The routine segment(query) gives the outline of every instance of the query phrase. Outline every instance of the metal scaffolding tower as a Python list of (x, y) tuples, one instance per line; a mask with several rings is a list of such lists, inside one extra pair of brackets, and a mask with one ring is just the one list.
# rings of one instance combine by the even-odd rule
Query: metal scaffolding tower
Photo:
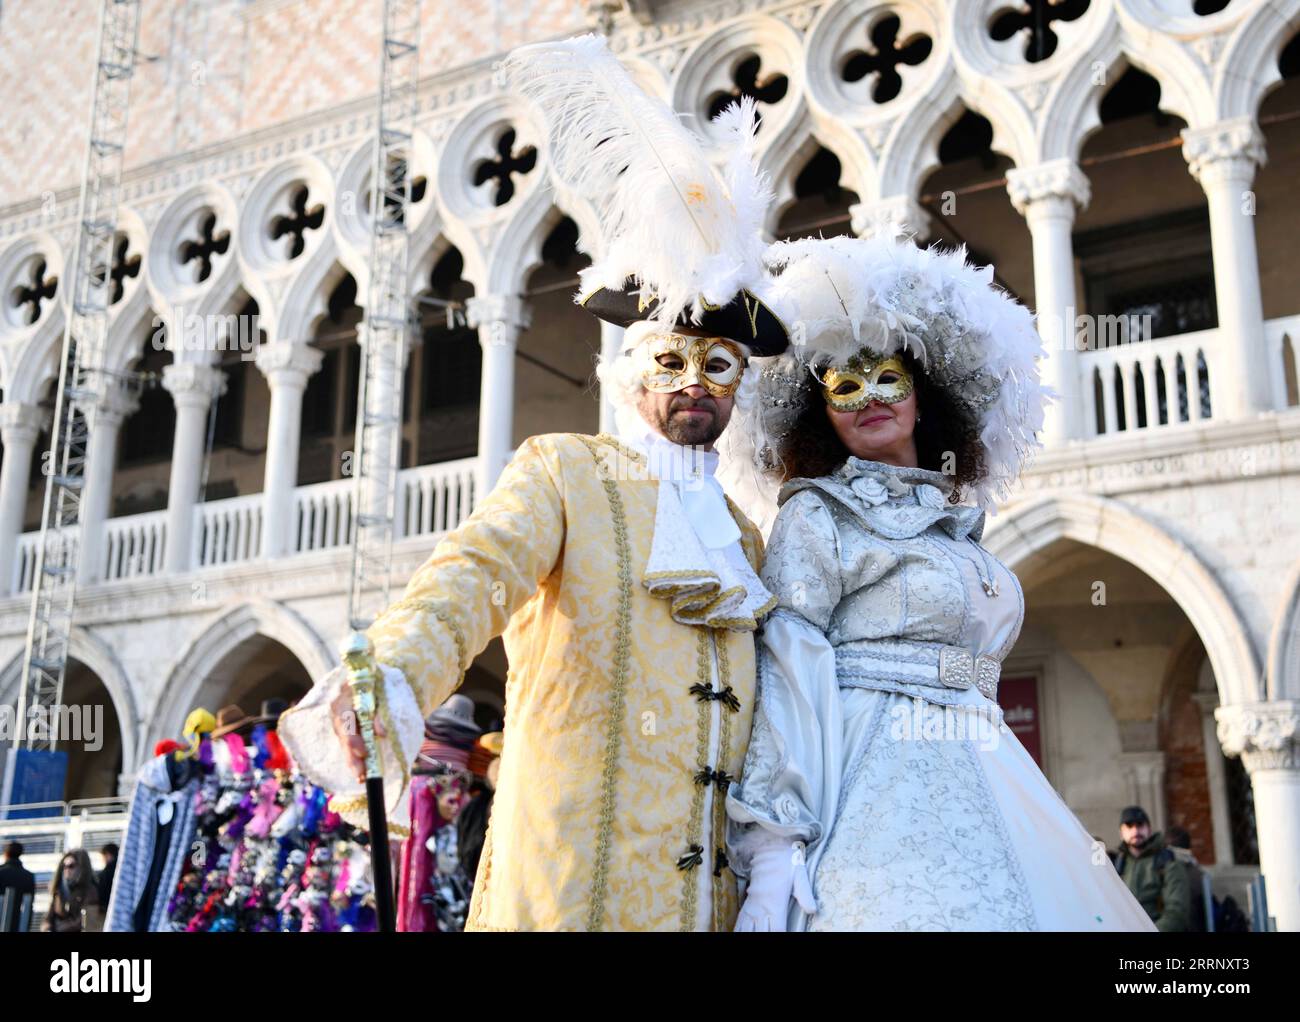
[(411, 317), (407, 288), (409, 236), (406, 222), (411, 200), (412, 143), (419, 67), (419, 30), (420, 0), (384, 0), (376, 153), (370, 195), (371, 237), (370, 278), (363, 330), (355, 460), (356, 496), (349, 616), (352, 629), (364, 629), (387, 604), (397, 501), (397, 484), (401, 447), (403, 379)]
[[(23, 684), (17, 713), (20, 728), (28, 721), (32, 708), (40, 707), (46, 721), (58, 720), (55, 711), (61, 702), (75, 602), (79, 548), (78, 541), (89, 430), (86, 416), (101, 394), (111, 278), (131, 79), (135, 69), (141, 0), (104, 0), (101, 10), (97, 64), (92, 96), (90, 132), (79, 203), (79, 235), (75, 255), (64, 283), (73, 296), (67, 312), (46, 479), (42, 523), (23, 666)], [(28, 730), (21, 745), (27, 750), (54, 751), (58, 735)]]

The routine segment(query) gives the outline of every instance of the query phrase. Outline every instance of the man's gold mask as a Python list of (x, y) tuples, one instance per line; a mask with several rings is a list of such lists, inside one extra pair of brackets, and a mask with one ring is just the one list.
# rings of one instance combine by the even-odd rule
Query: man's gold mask
[(637, 348), (642, 366), (642, 383), (646, 390), (654, 392), (676, 392), (698, 383), (713, 397), (731, 397), (740, 383), (746, 360), (740, 346), (729, 339), (717, 337), (700, 337), (674, 333), (651, 334)]
[(843, 365), (830, 367), (818, 378), (827, 404), (836, 411), (848, 412), (861, 410), (874, 400), (889, 404), (904, 400), (914, 389), (914, 379), (899, 355), (883, 358), (864, 348)]

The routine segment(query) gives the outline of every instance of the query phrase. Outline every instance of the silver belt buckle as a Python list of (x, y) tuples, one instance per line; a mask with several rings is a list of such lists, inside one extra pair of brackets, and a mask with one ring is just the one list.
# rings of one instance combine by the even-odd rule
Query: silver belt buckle
[(973, 686), (991, 701), (995, 701), (1000, 673), (1000, 660), (983, 652), (976, 657), (967, 650), (953, 646), (943, 646), (940, 651), (939, 680), (946, 687), (957, 689), (967, 689)]

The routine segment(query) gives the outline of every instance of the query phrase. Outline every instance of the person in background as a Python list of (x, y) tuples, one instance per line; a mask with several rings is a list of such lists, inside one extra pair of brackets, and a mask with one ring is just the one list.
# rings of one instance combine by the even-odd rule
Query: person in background
[(6, 893), (12, 891), (11, 905), (7, 918), (0, 919), (0, 932), (12, 932), (17, 929), (21, 908), (21, 901), (24, 895), (34, 895), (35, 885), (35, 876), (21, 864), (21, 856), (24, 849), (21, 843), (15, 841), (9, 843), (5, 848), (3, 863), (0, 867), (0, 904)]
[(89, 855), (83, 848), (69, 849), (62, 857), (50, 883), (50, 906), (41, 925), (44, 932), (77, 932), (102, 930), (103, 918), (95, 883), (95, 876)]
[(1152, 832), (1149, 818), (1144, 809), (1138, 806), (1130, 806), (1122, 811), (1120, 825), (1121, 845), (1113, 857), (1116, 870), (1161, 932), (1184, 932), (1189, 929), (1190, 905), (1189, 882), (1186, 868), (1172, 850), (1167, 848), (1161, 834)]
[(1182, 827), (1170, 826), (1165, 833), (1166, 845), (1183, 865), (1187, 876), (1189, 896), (1189, 919), (1187, 929), (1191, 932), (1207, 932), (1205, 896), (1203, 880), (1204, 872), (1191, 850), (1191, 838), (1189, 832)]
[(111, 842), (104, 845), (100, 851), (104, 864), (103, 869), (96, 875), (96, 887), (100, 906), (106, 908), (108, 904), (114, 877), (118, 853), (118, 845)]

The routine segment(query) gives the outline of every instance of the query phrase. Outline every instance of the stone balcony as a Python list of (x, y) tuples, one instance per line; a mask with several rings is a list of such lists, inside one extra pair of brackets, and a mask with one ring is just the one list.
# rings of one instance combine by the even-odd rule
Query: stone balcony
[[(473, 509), (476, 457), (403, 470), (399, 476), (394, 542), (433, 537), (455, 528)], [(200, 578), (217, 570), (259, 562), (264, 503), (261, 493), (197, 504), (189, 573)], [(109, 519), (106, 523), (101, 562), (90, 570), (87, 582), (107, 584), (136, 581), (163, 575), (166, 537), (166, 510)], [(294, 488), (292, 492), (294, 525), (290, 557), (350, 548), (354, 529), (355, 481), (343, 479)], [(20, 536), (11, 591), (17, 597), (31, 592), (37, 566), (40, 532), (29, 532)]]

